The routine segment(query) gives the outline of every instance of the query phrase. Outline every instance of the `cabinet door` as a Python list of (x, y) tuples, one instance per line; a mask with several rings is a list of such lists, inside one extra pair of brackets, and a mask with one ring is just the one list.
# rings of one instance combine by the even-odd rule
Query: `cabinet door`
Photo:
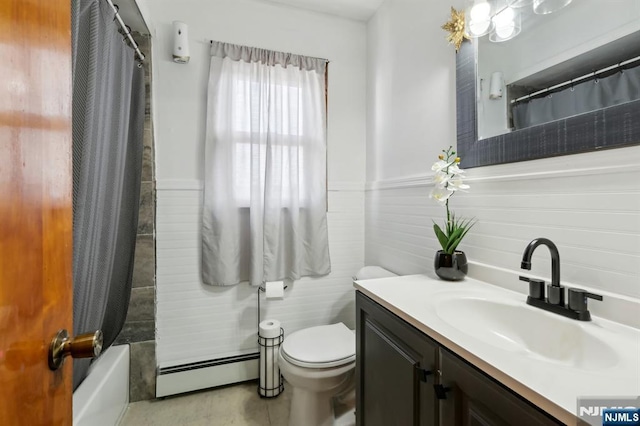
[(362, 295), (358, 293), (357, 302), (357, 354), (356, 363), (357, 401), (356, 416), (358, 425), (379, 426), (424, 426), (437, 424), (437, 405), (433, 388), (433, 374), (425, 375), (424, 371), (435, 372), (437, 348), (430, 340), (408, 324)]
[(440, 426), (466, 426), (557, 425), (562, 423), (549, 416), (531, 405), (503, 386), (486, 376), (481, 372), (445, 349), (440, 349), (440, 360), (441, 382), (444, 387), (451, 388), (446, 393), (446, 399), (440, 399)]

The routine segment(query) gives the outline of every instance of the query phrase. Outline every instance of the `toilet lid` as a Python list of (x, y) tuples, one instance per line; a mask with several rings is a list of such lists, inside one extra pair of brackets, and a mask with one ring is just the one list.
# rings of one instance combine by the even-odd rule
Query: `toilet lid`
[(346, 364), (355, 360), (355, 334), (342, 323), (332, 324), (333, 325), (317, 326), (297, 331), (285, 338), (282, 344), (282, 355), (286, 360), (295, 365), (310, 368), (327, 368)]

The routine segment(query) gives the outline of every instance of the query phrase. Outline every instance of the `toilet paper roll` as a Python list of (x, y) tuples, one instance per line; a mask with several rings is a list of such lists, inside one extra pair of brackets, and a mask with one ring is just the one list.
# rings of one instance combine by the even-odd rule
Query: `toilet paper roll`
[(267, 299), (283, 299), (284, 293), (284, 281), (274, 281), (270, 282), (265, 282), (265, 293)]
[(279, 336), (280, 334), (281, 325), (280, 321), (272, 319), (268, 319), (263, 321), (259, 323), (259, 336), (263, 338), (274, 338)]

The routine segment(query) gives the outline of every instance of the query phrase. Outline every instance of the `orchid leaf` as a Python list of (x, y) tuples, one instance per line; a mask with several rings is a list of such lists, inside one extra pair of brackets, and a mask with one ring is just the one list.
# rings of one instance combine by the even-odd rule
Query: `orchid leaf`
[(447, 237), (441, 229), (436, 223), (434, 223), (433, 227), (437, 238), (442, 248), (442, 249), (446, 251), (446, 247), (448, 243), (448, 239)]

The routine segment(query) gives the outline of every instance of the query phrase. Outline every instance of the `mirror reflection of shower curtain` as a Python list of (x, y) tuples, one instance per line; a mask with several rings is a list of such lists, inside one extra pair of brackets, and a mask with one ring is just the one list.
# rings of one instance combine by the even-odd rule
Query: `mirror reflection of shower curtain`
[[(140, 189), (145, 99), (144, 70), (136, 66), (133, 50), (124, 44), (117, 23), (113, 22), (113, 12), (107, 2), (100, 0), (72, 0), (73, 72), (73, 271), (74, 293), (73, 309), (74, 335), (99, 329), (104, 332), (104, 348), (110, 346), (123, 326), (129, 302), (138, 216)], [(80, 384), (86, 375), (90, 360), (74, 360), (74, 389)]]
[(640, 99), (640, 66), (616, 72), (608, 77), (582, 82), (542, 98), (537, 98), (521, 102), (512, 107), (515, 130), (529, 127), (620, 104)]

